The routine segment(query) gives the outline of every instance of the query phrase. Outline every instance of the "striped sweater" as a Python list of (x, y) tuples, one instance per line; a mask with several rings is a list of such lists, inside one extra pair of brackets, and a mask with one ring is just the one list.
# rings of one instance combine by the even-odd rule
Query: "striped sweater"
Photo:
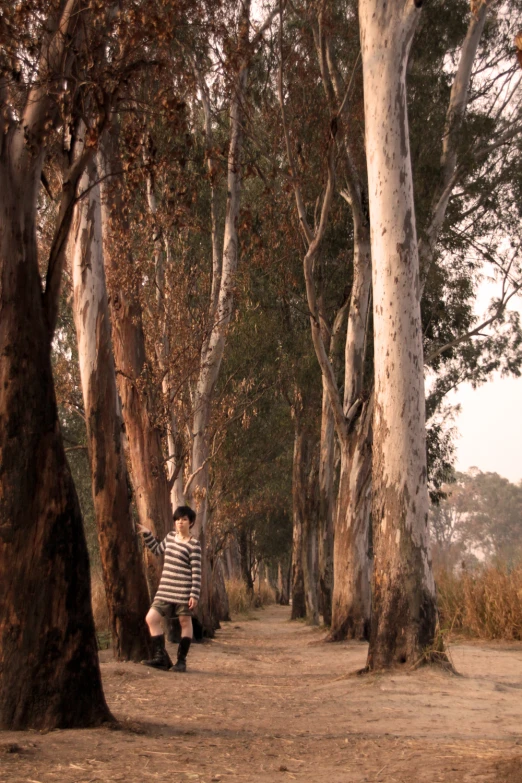
[(156, 555), (166, 554), (159, 586), (155, 598), (171, 603), (188, 603), (190, 597), (198, 601), (201, 587), (201, 550), (200, 543), (195, 538), (191, 538), (186, 542), (176, 540), (176, 532), (169, 532), (161, 543), (151, 532), (144, 534), (144, 541), (148, 548)]

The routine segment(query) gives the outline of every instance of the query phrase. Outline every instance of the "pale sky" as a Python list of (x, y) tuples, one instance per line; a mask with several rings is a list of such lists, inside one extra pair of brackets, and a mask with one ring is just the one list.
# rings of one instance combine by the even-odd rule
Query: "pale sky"
[(485, 472), (497, 472), (515, 484), (522, 480), (522, 378), (501, 378), (497, 377), (474, 391), (469, 384), (465, 384), (452, 395), (450, 402), (460, 404), (462, 409), (455, 422), (460, 435), (456, 442), (456, 468), (460, 471), (465, 471), (474, 466)]
[[(522, 378), (502, 378), (497, 375), (493, 379), (474, 391), (470, 384), (464, 384), (449, 398), (448, 402), (461, 404), (461, 413), (456, 417), (455, 424), (460, 434), (456, 442), (456, 468), (460, 471), (466, 471), (475, 466), (484, 472), (496, 472), (515, 483), (522, 481)], [(477, 301), (477, 312), (483, 312), (492, 294), (497, 293), (498, 286), (485, 280), (480, 289)], [(518, 296), (510, 301), (508, 308), (516, 310), (522, 315), (522, 297)]]

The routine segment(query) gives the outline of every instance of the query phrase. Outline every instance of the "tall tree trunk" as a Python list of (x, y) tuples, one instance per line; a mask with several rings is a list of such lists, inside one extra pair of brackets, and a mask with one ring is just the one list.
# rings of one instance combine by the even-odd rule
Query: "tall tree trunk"
[[(155, 394), (148, 374), (139, 287), (129, 236), (129, 229), (124, 217), (124, 201), (121, 182), (115, 177), (105, 181), (102, 210), (107, 280), (110, 297), (112, 336), (118, 389), (122, 405), (122, 412), (128, 444), (131, 476), (140, 523), (152, 529), (160, 539), (172, 528), (172, 512), (160, 431), (154, 424), (155, 410)], [(106, 172), (120, 171), (117, 129), (107, 136), (104, 147)], [(158, 578), (158, 567), (156, 559), (148, 558), (148, 582), (154, 590)], [(114, 252), (117, 247), (121, 252)]]
[[(65, 457), (57, 413), (50, 357), (51, 336), (43, 305), (36, 242), (36, 199), (39, 185), (42, 155), (25, 166), (18, 155), (6, 135), (0, 142), (0, 356), (0, 571), (3, 580), (0, 595), (0, 728), (16, 730), (96, 725), (111, 718), (102, 691), (90, 597), (89, 563), (78, 500)], [(25, 132), (21, 126), (11, 133), (10, 141)]]
[(253, 595), (254, 586), (252, 576), (250, 556), (247, 531), (242, 528), (239, 533), (240, 564), (242, 577), (247, 587), (249, 594)]
[(224, 573), (223, 562), (220, 556), (217, 556), (212, 564), (212, 591), (214, 611), (215, 611), (218, 622), (230, 620), (230, 611), (228, 597), (225, 584), (225, 577)]
[(35, 216), (31, 207), (18, 197), (4, 159), (0, 164), (1, 199), (0, 314), (0, 489), (0, 570), (3, 579), (0, 594), (0, 728), (15, 730), (97, 725), (110, 718), (102, 690), (90, 596), (89, 562), (77, 496), (66, 460), (58, 420), (51, 367), (49, 338), (42, 307), (42, 298), (36, 254)]
[(305, 589), (305, 571), (308, 565), (303, 561), (306, 557), (304, 542), (306, 538), (304, 530), (306, 524), (307, 504), (306, 500), (308, 491), (307, 480), (309, 473), (309, 451), (308, 434), (299, 421), (300, 417), (296, 417), (296, 428), (294, 444), (292, 489), (293, 509), (293, 536), (292, 559), (292, 583), (291, 587), (292, 601), (291, 620), (307, 617), (307, 599)]
[[(192, 448), (191, 475), (187, 484), (187, 494), (197, 511), (196, 532), (205, 533), (208, 520), (209, 462), (211, 456), (209, 426), (213, 396), (223, 357), (228, 329), (233, 309), (235, 279), (238, 260), (238, 242), (237, 227), (239, 214), (241, 185), (241, 164), (240, 159), (243, 141), (244, 105), (248, 78), (250, 20), (250, 0), (244, 0), (238, 22), (238, 43), (239, 61), (230, 106), (230, 135), (228, 155), (227, 196), (222, 257), (218, 255), (217, 227), (213, 173), (214, 160), (210, 154), (208, 160), (212, 191), (211, 202), (213, 265), (212, 288), (210, 306), (210, 333), (202, 348), (199, 374), (194, 397), (194, 411), (192, 429), (193, 444)], [(216, 625), (211, 598), (205, 596), (205, 584), (210, 584), (203, 579), (200, 611), (206, 634), (212, 636)], [(202, 85), (207, 126), (207, 132), (211, 132), (211, 126), (206, 85)], [(203, 571), (209, 571), (208, 557), (203, 548)]]
[(418, 661), (425, 648), (433, 643), (437, 618), (434, 583), (429, 552), (422, 333), (419, 302), (420, 290), (417, 244), (407, 117), (406, 70), (409, 50), (419, 12), (412, 0), (359, 0), (363, 68), (373, 268), (375, 379), (375, 405), (373, 451), (373, 523), (374, 559), (371, 630), (368, 666), (373, 670)]
[(53, 104), (48, 85), (63, 77), (64, 48), (80, 15), (76, 2), (68, 0), (45, 25), (38, 73), (24, 106), (14, 111), (9, 103), (5, 79), (0, 86), (0, 112), (5, 119), (0, 135), (0, 425), (0, 572), (3, 578), (0, 593), (0, 728), (13, 730), (92, 726), (111, 719), (102, 690), (90, 596), (89, 562), (77, 496), (65, 457), (58, 419), (51, 365), (51, 345), (60, 283), (61, 257), (56, 239), (66, 240), (70, 224), (69, 210), (85, 160), (81, 158), (64, 180), (62, 203), (48, 267), (48, 287), (43, 295), (38, 264), (36, 232), (38, 192)]
[(330, 626), (332, 618), (332, 600), (334, 580), (334, 456), (335, 441), (334, 420), (327, 390), (323, 381), (322, 415), (319, 466), (318, 489), (319, 496), (318, 503), (318, 568), (319, 590), (319, 608), (325, 624)]
[(371, 563), (369, 557), (370, 528), (371, 440), (371, 417), (374, 406), (363, 400), (363, 385), (371, 283), (371, 258), (369, 225), (360, 208), (353, 208), (354, 228), (354, 277), (351, 294), (345, 350), (345, 369), (343, 411), (347, 420), (355, 408), (357, 412), (350, 426), (339, 432), (341, 460), (335, 524), (333, 605), (330, 640), (337, 641), (348, 638), (368, 639), (371, 607), (370, 592)]
[(81, 189), (88, 192), (76, 207), (70, 244), (70, 252), (74, 291), (73, 308), (78, 344), (79, 361), (85, 411), (93, 496), (102, 567), (109, 614), (114, 656), (119, 660), (141, 660), (149, 655), (149, 636), (144, 620), (149, 604), (149, 597), (136, 535), (132, 526), (126, 469), (121, 436), (122, 429), (116, 385), (103, 257), (100, 187), (94, 184), (97, 178), (96, 165), (92, 162), (82, 177)]
[(278, 561), (277, 584), (277, 589), (276, 600), (279, 605), (289, 605), (289, 600), (288, 571), (288, 567), (283, 565), (282, 561)]
[[(145, 156), (145, 162), (149, 167), (147, 175), (147, 198), (150, 212), (154, 220), (154, 231), (153, 236), (157, 316), (158, 322), (158, 338), (155, 345), (157, 359), (162, 375), (162, 391), (168, 419), (167, 434), (167, 447), (168, 451), (167, 468), (170, 491), (171, 505), (173, 509), (185, 504), (185, 498), (183, 488), (183, 466), (184, 456), (180, 452), (178, 425), (173, 405), (173, 394), (172, 373), (169, 366), (170, 362), (171, 349), (167, 318), (167, 303), (165, 283), (165, 270), (170, 261), (169, 244), (158, 222), (157, 215), (158, 206), (155, 189), (154, 168), (154, 152)], [(149, 137), (149, 151), (153, 146), (152, 141)]]
[(290, 591), (292, 603), (291, 616), (291, 620), (302, 619), (306, 618), (306, 606), (302, 557), (303, 552), (302, 541), (302, 524), (301, 519), (294, 518), (291, 575), (291, 582)]
[(365, 403), (347, 443), (341, 442), (341, 458), (340, 481), (337, 501), (334, 552), (334, 596), (331, 629), (328, 640), (335, 641), (346, 639), (368, 639), (370, 622), (371, 600), (370, 588), (371, 562), (370, 552), (371, 470), (372, 459), (371, 440), (371, 424), (373, 409), (372, 403)]
[(312, 625), (319, 625), (319, 589), (318, 546), (319, 507), (318, 477), (319, 467), (319, 445), (313, 433), (307, 431), (308, 447), (308, 472), (306, 478), (305, 512), (303, 519), (303, 533), (302, 538), (303, 554), (302, 558), (307, 622)]
[[(335, 551), (339, 550), (341, 558), (349, 557), (351, 563), (366, 552), (366, 547), (359, 546), (357, 551), (349, 552), (346, 548), (352, 540), (344, 536), (345, 530), (337, 531), (337, 524), (342, 524), (351, 513), (345, 504), (349, 501), (352, 466), (350, 459), (356, 445), (351, 443), (354, 423), (360, 416), (364, 400), (363, 389), (365, 350), (368, 321), (367, 317), (371, 277), (370, 266), (369, 226), (363, 205), (363, 186), (354, 166), (350, 146), (346, 144), (348, 155), (348, 193), (343, 194), (352, 207), (354, 223), (354, 281), (352, 286), (345, 354), (344, 399), (340, 394), (335, 366), (328, 354), (323, 325), (324, 319), (317, 294), (314, 273), (328, 222), (335, 184), (335, 137), (339, 124), (333, 124), (330, 129), (332, 135), (328, 151), (328, 177), (317, 227), (313, 230), (309, 223), (287, 122), (284, 102), (283, 77), (282, 32), (280, 32), (280, 45), (279, 96), (287, 154), (293, 178), (293, 184), (300, 225), (307, 247), (303, 265), (313, 344), (322, 373), (323, 385), (327, 394), (342, 454), (337, 520), (335, 532)], [(334, 576), (332, 626), (333, 638), (339, 638), (351, 628), (361, 629), (361, 607), (368, 603), (364, 595), (356, 592), (365, 589), (361, 580), (353, 585), (350, 595), (339, 595), (345, 584), (337, 584)], [(327, 41), (320, 23), (320, 28), (315, 34), (324, 87), (332, 109), (340, 120), (346, 101), (340, 96), (346, 93), (339, 83), (340, 77), (333, 65), (331, 53), (327, 52)], [(339, 549), (338, 531), (346, 546)], [(338, 94), (338, 107), (333, 103), (336, 90)], [(334, 574), (342, 563), (336, 566), (334, 553)], [(346, 615), (341, 617), (341, 607)], [(368, 616), (362, 626), (367, 625)]]

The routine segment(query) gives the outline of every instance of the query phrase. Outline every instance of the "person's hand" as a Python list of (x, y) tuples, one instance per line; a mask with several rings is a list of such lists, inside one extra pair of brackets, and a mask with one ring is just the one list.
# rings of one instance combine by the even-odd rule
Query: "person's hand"
[(189, 599), (188, 606), (190, 610), (194, 610), (196, 609), (198, 605), (198, 601), (192, 597)]
[(137, 526), (137, 528), (138, 532), (143, 533), (149, 533), (151, 532), (150, 529), (149, 529), (142, 525), (138, 523)]

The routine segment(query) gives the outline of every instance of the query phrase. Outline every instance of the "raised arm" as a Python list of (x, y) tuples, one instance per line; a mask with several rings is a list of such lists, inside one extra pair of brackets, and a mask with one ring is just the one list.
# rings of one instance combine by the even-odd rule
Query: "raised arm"
[(160, 542), (153, 534), (150, 530), (142, 525), (138, 525), (138, 531), (143, 534), (143, 539), (145, 544), (154, 554), (158, 556), (164, 553), (166, 548), (166, 538)]

